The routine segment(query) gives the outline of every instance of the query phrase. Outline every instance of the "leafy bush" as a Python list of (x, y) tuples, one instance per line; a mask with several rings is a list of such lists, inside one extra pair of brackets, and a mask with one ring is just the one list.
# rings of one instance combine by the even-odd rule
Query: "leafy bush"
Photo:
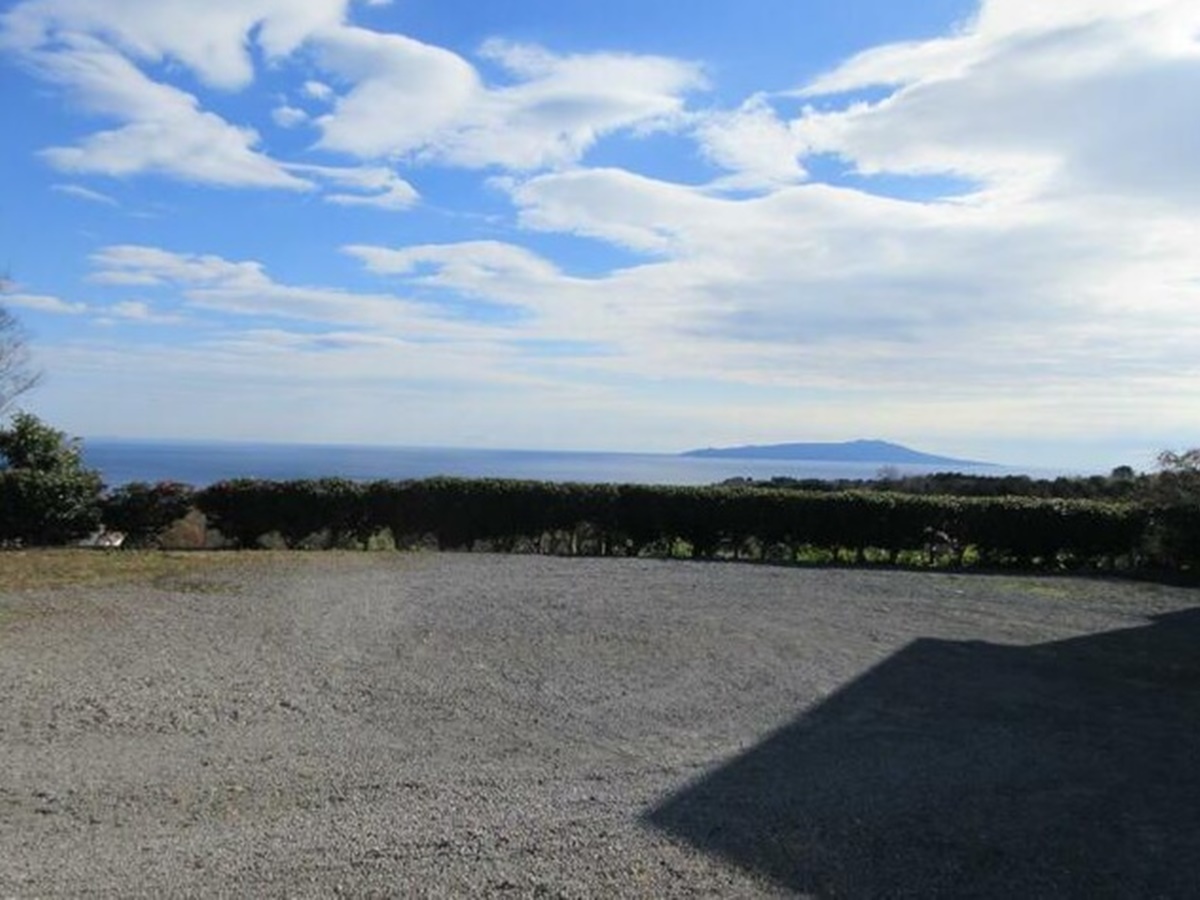
[(365, 540), (368, 533), (363, 487), (346, 479), (325, 479), (277, 482), (253, 479), (239, 479), (217, 483), (195, 494), (195, 504), (224, 535), (243, 548), (256, 547), (260, 537), (277, 531), (289, 546), (298, 546), (306, 539), (325, 531), (329, 531), (329, 542), (336, 546), (355, 540)]
[(30, 413), (16, 413), (8, 429), (0, 430), (0, 544), (45, 545), (65, 543), (83, 537), (97, 528), (101, 520), (100, 497), (103, 487), (99, 474), (83, 466), (80, 442), (48, 426)]
[(189, 485), (172, 482), (161, 482), (153, 485), (137, 482), (127, 484), (110, 492), (102, 501), (102, 519), (107, 528), (126, 534), (126, 544), (134, 546), (152, 546), (163, 531), (187, 514), (192, 505), (194, 491)]
[(1172, 571), (1196, 573), (1200, 571), (1200, 503), (1175, 503), (1151, 508), (1148, 513), (1145, 546), (1148, 562), (1155, 567)]

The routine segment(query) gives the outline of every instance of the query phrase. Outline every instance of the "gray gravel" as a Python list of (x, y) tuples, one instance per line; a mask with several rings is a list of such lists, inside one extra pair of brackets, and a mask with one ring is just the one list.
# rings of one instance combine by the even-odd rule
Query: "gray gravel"
[(100, 895), (713, 896), (1183, 896), (1200, 878), (1195, 764), (1200, 717), (1195, 593), (1181, 589), (1100, 581), (779, 568), (751, 565), (452, 554), (313, 554), (281, 557), (160, 584), (0, 594), (0, 896)]

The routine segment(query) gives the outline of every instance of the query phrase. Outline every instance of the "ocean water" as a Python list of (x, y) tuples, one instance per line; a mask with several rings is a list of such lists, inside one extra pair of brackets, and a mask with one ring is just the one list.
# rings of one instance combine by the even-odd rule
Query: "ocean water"
[[(90, 439), (83, 442), (86, 465), (99, 470), (110, 488), (131, 482), (177, 481), (199, 487), (231, 478), (295, 479), (341, 477), (355, 480), (406, 479), (440, 476), (511, 478), (563, 482), (707, 485), (735, 477), (766, 479), (776, 476), (831, 479), (867, 479), (877, 477), (881, 464), (827, 462), (701, 459), (668, 454), (652, 454), (443, 448), (179, 441), (141, 441)], [(957, 466), (954, 470), (982, 474), (1009, 474), (1020, 470), (1006, 468)], [(943, 467), (905, 465), (892, 467), (906, 474), (947, 470)]]

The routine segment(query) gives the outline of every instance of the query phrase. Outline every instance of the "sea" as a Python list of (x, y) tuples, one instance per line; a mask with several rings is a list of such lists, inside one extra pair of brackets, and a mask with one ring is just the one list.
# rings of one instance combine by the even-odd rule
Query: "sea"
[[(437, 476), (519, 479), (565, 482), (670, 485), (708, 485), (734, 478), (768, 479), (775, 477), (834, 479), (873, 479), (885, 465), (880, 463), (767, 460), (705, 459), (670, 454), (265, 443), (88, 439), (82, 443), (85, 463), (98, 471), (109, 488), (132, 482), (176, 481), (198, 487), (233, 478), (280, 480), (337, 477), (360, 481), (417, 479)], [(905, 475), (949, 470), (982, 475), (1025, 474), (1046, 477), (1035, 470), (995, 466), (929, 466), (888, 464), (887, 468)]]

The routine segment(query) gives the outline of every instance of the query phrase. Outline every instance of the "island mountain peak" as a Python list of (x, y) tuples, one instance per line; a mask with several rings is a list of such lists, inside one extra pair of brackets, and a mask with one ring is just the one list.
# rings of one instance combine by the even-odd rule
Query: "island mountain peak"
[(877, 439), (859, 439), (845, 442), (803, 442), (766, 445), (749, 445), (721, 448), (706, 448), (687, 451), (681, 455), (688, 457), (722, 459), (753, 459), (772, 460), (871, 463), (883, 465), (897, 465), (904, 464), (941, 466), (946, 465), (985, 466), (990, 463), (948, 457), (921, 452), (895, 443)]

